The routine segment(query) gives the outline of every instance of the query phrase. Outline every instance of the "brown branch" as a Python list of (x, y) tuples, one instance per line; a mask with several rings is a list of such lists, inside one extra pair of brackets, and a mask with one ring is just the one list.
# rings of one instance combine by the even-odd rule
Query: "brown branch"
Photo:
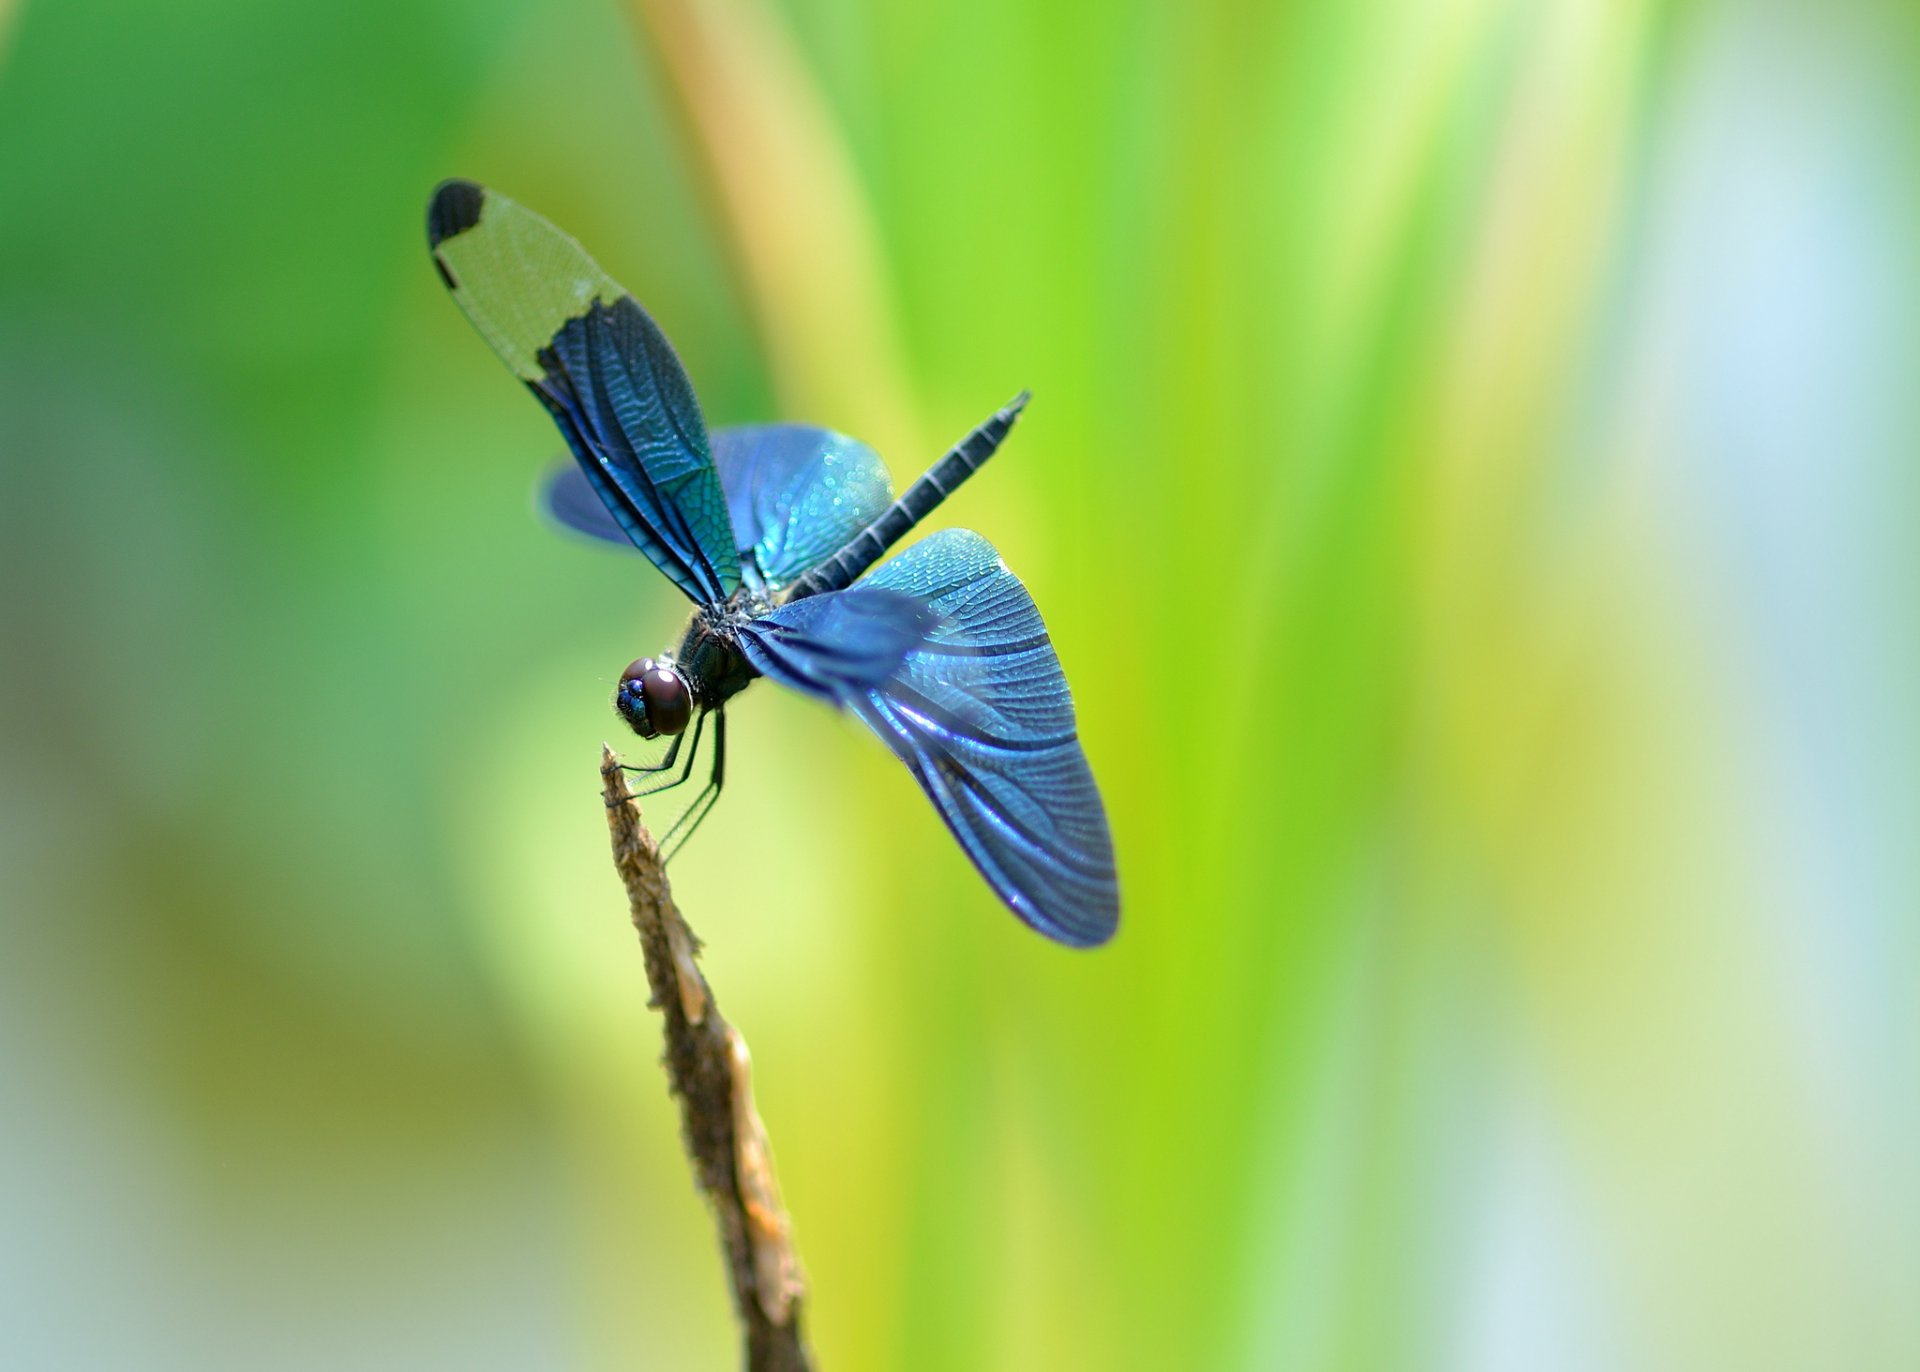
[(684, 1142), (697, 1179), (713, 1207), (744, 1342), (747, 1372), (809, 1372), (811, 1365), (801, 1332), (803, 1283), (786, 1213), (781, 1203), (768, 1140), (751, 1096), (748, 1050), (742, 1037), (723, 1017), (695, 961), (699, 943), (674, 904), (655, 841), (643, 826), (639, 809), (612, 748), (604, 748), (601, 771), (615, 866), (628, 893), (632, 921), (641, 939), (653, 1008), (662, 1012), (668, 1082), (681, 1107)]

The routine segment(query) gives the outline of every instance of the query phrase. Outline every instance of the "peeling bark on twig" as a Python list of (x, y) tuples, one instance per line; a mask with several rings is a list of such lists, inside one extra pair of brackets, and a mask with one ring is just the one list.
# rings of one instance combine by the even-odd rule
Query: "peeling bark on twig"
[(800, 1328), (804, 1287), (765, 1132), (751, 1095), (749, 1054), (743, 1038), (723, 1017), (695, 961), (699, 943), (674, 904), (656, 844), (647, 830), (614, 752), (606, 748), (601, 769), (615, 864), (628, 894), (632, 921), (640, 936), (654, 1009), (662, 1012), (668, 1082), (681, 1107), (684, 1141), (699, 1183), (713, 1206), (744, 1341), (747, 1372), (809, 1372), (811, 1365)]

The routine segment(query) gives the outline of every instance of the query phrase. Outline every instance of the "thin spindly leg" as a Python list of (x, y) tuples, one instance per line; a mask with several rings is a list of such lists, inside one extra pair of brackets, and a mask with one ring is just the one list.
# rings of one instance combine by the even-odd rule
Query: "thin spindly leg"
[(681, 734), (673, 737), (668, 749), (661, 760), (654, 764), (619, 764), (621, 770), (635, 774), (647, 775), (669, 770), (674, 766), (685, 735)]
[(725, 747), (725, 717), (723, 711), (716, 711), (713, 762), (710, 778), (706, 786), (693, 803), (671, 827), (662, 842), (664, 852), (663, 861), (670, 860), (681, 849), (717, 803), (724, 783)]
[[(635, 792), (636, 798), (651, 796), (682, 785), (689, 779), (698, 753), (707, 712), (702, 711), (696, 718), (684, 765), (679, 775), (644, 788)], [(684, 734), (675, 736), (675, 747), (669, 751), (669, 762), (677, 749), (677, 745)]]

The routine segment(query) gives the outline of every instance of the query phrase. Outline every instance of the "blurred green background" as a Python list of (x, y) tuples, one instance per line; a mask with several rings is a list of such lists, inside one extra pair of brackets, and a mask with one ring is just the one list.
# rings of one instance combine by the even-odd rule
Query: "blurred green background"
[(1920, 1366), (1920, 718), (1920, 490), (1920, 38), (1912, 9), (1749, 0), (1197, 5), (843, 0), (347, 0), (329, 5), (33, 0), (0, 8), (0, 621), (5, 623), (0, 864), (0, 1362), (11, 1368), (714, 1368), (736, 1358), (718, 1257), (679, 1151), (637, 950), (609, 864), (594, 769), (619, 668), (675, 636), (685, 605), (642, 564), (542, 529), (528, 492), (559, 438), (446, 299), (424, 249), (425, 197), (443, 175), (479, 178), (565, 225), (661, 319), (717, 422), (801, 418), (869, 437), (903, 481), (1021, 385), (1038, 397), (1008, 449), (934, 521), (982, 528), (1036, 592), (1068, 669), (1115, 828), (1127, 904), (1119, 941), (1091, 956), (1049, 947), (999, 909), (895, 763), (854, 723), (766, 687), (739, 703), (726, 802), (673, 872), (723, 1002), (746, 1035), (813, 1291), (809, 1326), (824, 1369), (1890, 1369)]

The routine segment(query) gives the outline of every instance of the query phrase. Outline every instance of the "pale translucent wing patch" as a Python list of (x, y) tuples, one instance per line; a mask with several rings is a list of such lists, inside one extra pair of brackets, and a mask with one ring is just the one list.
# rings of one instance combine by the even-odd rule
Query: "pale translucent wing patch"
[(508, 198), (469, 182), (449, 181), (436, 190), (428, 215), (429, 242), (442, 278), (483, 337), (547, 406), (580, 464), (583, 476), (623, 533), (696, 602), (724, 600), (740, 583), (735, 540), (696, 398), (682, 365), (654, 321), (571, 238)]
[(489, 344), (524, 382), (538, 382), (545, 374), (538, 356), (568, 320), (585, 315), (594, 302), (610, 305), (628, 294), (586, 254), (577, 242), (540, 216), (498, 193), (465, 181), (448, 181), (437, 190), (429, 212), (430, 248), (453, 297)]

